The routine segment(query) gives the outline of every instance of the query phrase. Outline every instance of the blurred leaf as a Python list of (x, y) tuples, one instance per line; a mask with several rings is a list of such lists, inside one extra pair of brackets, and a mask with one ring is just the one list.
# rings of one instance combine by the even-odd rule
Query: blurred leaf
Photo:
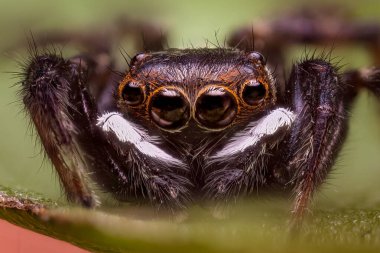
[(31, 195), (27, 197), (22, 193), (17, 193), (10, 190), (0, 191), (0, 217), (18, 225), (52, 237), (67, 241), (83, 248), (96, 252), (205, 252), (354, 252), (378, 252), (380, 248), (380, 211), (368, 210), (353, 210), (315, 211), (314, 215), (306, 222), (302, 231), (298, 237), (290, 238), (287, 229), (287, 214), (285, 206), (275, 200), (273, 201), (281, 205), (263, 204), (262, 202), (248, 203), (231, 208), (229, 218), (219, 219), (210, 216), (210, 213), (200, 209), (194, 209), (190, 211), (190, 219), (181, 221), (151, 213), (141, 208), (121, 209), (116, 208), (105, 210), (88, 210), (72, 207), (64, 207), (58, 208), (55, 203), (43, 198)]

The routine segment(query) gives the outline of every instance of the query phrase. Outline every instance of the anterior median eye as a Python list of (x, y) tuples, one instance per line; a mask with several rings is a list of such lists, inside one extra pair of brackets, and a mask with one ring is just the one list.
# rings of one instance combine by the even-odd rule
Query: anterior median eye
[(131, 82), (126, 83), (122, 89), (121, 94), (122, 97), (125, 102), (129, 105), (136, 105), (141, 104), (144, 100), (145, 95), (143, 87), (140, 83), (135, 82), (131, 81)]
[(225, 89), (220, 87), (214, 87), (204, 92), (199, 95), (196, 101), (195, 112), (195, 116), (198, 122), (202, 125), (210, 129), (218, 129), (223, 128), (229, 125), (234, 119), (237, 112), (237, 103), (235, 98), (232, 93)]
[(178, 129), (182, 127), (186, 124), (190, 117), (190, 108), (189, 103), (185, 96), (178, 90), (174, 88), (163, 88), (155, 93), (152, 97), (150, 103), (149, 110), (151, 118), (154, 122), (162, 128), (170, 130)]
[(259, 81), (255, 80), (252, 80), (245, 84), (241, 95), (244, 102), (248, 104), (253, 106), (257, 105), (262, 102), (262, 100), (266, 97), (267, 91), (266, 86), (265, 88), (264, 84)]

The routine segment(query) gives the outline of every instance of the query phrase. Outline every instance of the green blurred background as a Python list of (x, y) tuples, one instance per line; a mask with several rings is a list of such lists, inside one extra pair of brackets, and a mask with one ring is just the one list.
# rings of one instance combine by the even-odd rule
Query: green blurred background
[[(26, 51), (22, 49), (15, 51), (9, 49), (13, 45), (26, 40), (30, 31), (34, 32), (65, 29), (84, 29), (89, 26), (109, 24), (121, 15), (128, 15), (132, 17), (157, 23), (169, 31), (169, 46), (183, 48), (192, 45), (199, 47), (205, 46), (205, 38), (215, 42), (215, 32), (221, 42), (234, 28), (252, 23), (255, 19), (275, 16), (287, 10), (297, 8), (300, 4), (316, 5), (324, 1), (278, 1), (274, 0), (256, 1), (241, 0), (219, 1), (215, 0), (203, 1), (177, 1), (173, 0), (153, 1), (78, 1), (74, 0), (58, 1), (44, 1), (34, 0), (4, 1), (0, 2), (0, 51), (0, 185), (23, 190), (30, 190), (41, 193), (47, 197), (60, 200), (65, 199), (60, 192), (58, 180), (49, 162), (44, 162), (34, 139), (27, 130), (28, 121), (22, 111), (22, 107), (16, 94), (19, 87), (14, 85), (18, 80), (12, 72), (20, 72), (17, 60), (22, 60), (26, 55)], [(323, 208), (346, 207), (367, 207), (376, 208), (380, 207), (380, 153), (380, 107), (375, 98), (363, 91), (359, 98), (352, 113), (349, 136), (333, 172), (317, 197), (316, 203)], [(349, 7), (358, 19), (380, 20), (380, 10), (378, 1), (363, 0), (359, 1), (336, 1), (334, 3)], [(345, 68), (364, 66), (370, 62), (367, 52), (360, 48), (351, 47), (343, 49), (337, 49), (332, 53), (341, 58)], [(290, 61), (299, 58), (305, 46), (301, 45), (298, 49), (294, 49), (289, 54)], [(126, 44), (119, 45), (128, 48)], [(312, 45), (306, 48), (313, 49)]]

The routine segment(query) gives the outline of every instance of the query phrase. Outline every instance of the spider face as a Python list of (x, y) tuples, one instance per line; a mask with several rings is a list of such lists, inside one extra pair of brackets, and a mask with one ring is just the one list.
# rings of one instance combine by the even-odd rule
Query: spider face
[(220, 131), (237, 124), (245, 124), (250, 120), (275, 103), (276, 99), (276, 90), (273, 78), (265, 65), (265, 61), (262, 55), (256, 52), (247, 53), (236, 50), (226, 50), (216, 49), (214, 50), (172, 50), (153, 53), (138, 54), (132, 61), (130, 69), (118, 88), (118, 105), (125, 113), (134, 117), (146, 127), (152, 127), (152, 124), (166, 132), (178, 132), (189, 127), (201, 128), (206, 131)]
[[(22, 83), (22, 94), (25, 107), (35, 125), (47, 154), (56, 168), (69, 199), (88, 207), (96, 206), (96, 196), (90, 187), (89, 179), (95, 181), (101, 190), (109, 192), (119, 201), (129, 201), (174, 209), (183, 208), (198, 200), (212, 200), (224, 202), (242, 196), (250, 196), (265, 191), (291, 192), (295, 196), (294, 207), (295, 217), (302, 217), (314, 192), (327, 176), (342, 145), (346, 134), (349, 111), (359, 88), (366, 88), (380, 95), (380, 69), (376, 67), (341, 72), (324, 56), (308, 58), (293, 64), (291, 72), (285, 75), (285, 60), (286, 44), (328, 41), (334, 36), (333, 43), (361, 42), (365, 38), (365, 45), (374, 50), (375, 62), (379, 64), (379, 47), (380, 26), (372, 24), (353, 24), (340, 18), (326, 17), (333, 25), (320, 27), (321, 13), (310, 12), (305, 16), (303, 12), (267, 24), (241, 29), (230, 37), (230, 48), (178, 49), (163, 49), (161, 34), (145, 24), (135, 26), (149, 32), (147, 44), (149, 50), (134, 56), (122, 77), (109, 70), (114, 68), (110, 51), (110, 36), (95, 40), (99, 43), (89, 43), (94, 37), (84, 38), (76, 42), (89, 46), (89, 53), (67, 59), (55, 54), (41, 53), (34, 49)], [(252, 35), (259, 42), (254, 50), (250, 48)], [(117, 29), (137, 34), (130, 26)], [(268, 63), (258, 50), (268, 56)]]

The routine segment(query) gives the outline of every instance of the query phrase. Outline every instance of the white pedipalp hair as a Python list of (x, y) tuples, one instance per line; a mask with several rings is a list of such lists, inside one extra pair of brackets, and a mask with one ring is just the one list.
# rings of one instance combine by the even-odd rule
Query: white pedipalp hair
[(166, 163), (179, 166), (184, 164), (183, 162), (173, 157), (155, 145), (158, 143), (158, 138), (149, 136), (145, 131), (139, 128), (132, 123), (125, 119), (120, 113), (116, 112), (107, 112), (98, 117), (97, 122), (97, 126), (101, 128), (105, 132), (112, 132), (116, 137), (120, 141), (124, 143), (128, 143), (133, 145), (138, 151), (150, 157)]
[(296, 116), (293, 112), (287, 109), (283, 108), (278, 108), (273, 110), (266, 116), (259, 121), (249, 125), (247, 128), (233, 136), (231, 142), (229, 143), (222, 149), (215, 154), (210, 157), (212, 159), (218, 160), (241, 153), (249, 147), (257, 144), (263, 137), (275, 134), (281, 129), (285, 128), (289, 129), (294, 121)]

